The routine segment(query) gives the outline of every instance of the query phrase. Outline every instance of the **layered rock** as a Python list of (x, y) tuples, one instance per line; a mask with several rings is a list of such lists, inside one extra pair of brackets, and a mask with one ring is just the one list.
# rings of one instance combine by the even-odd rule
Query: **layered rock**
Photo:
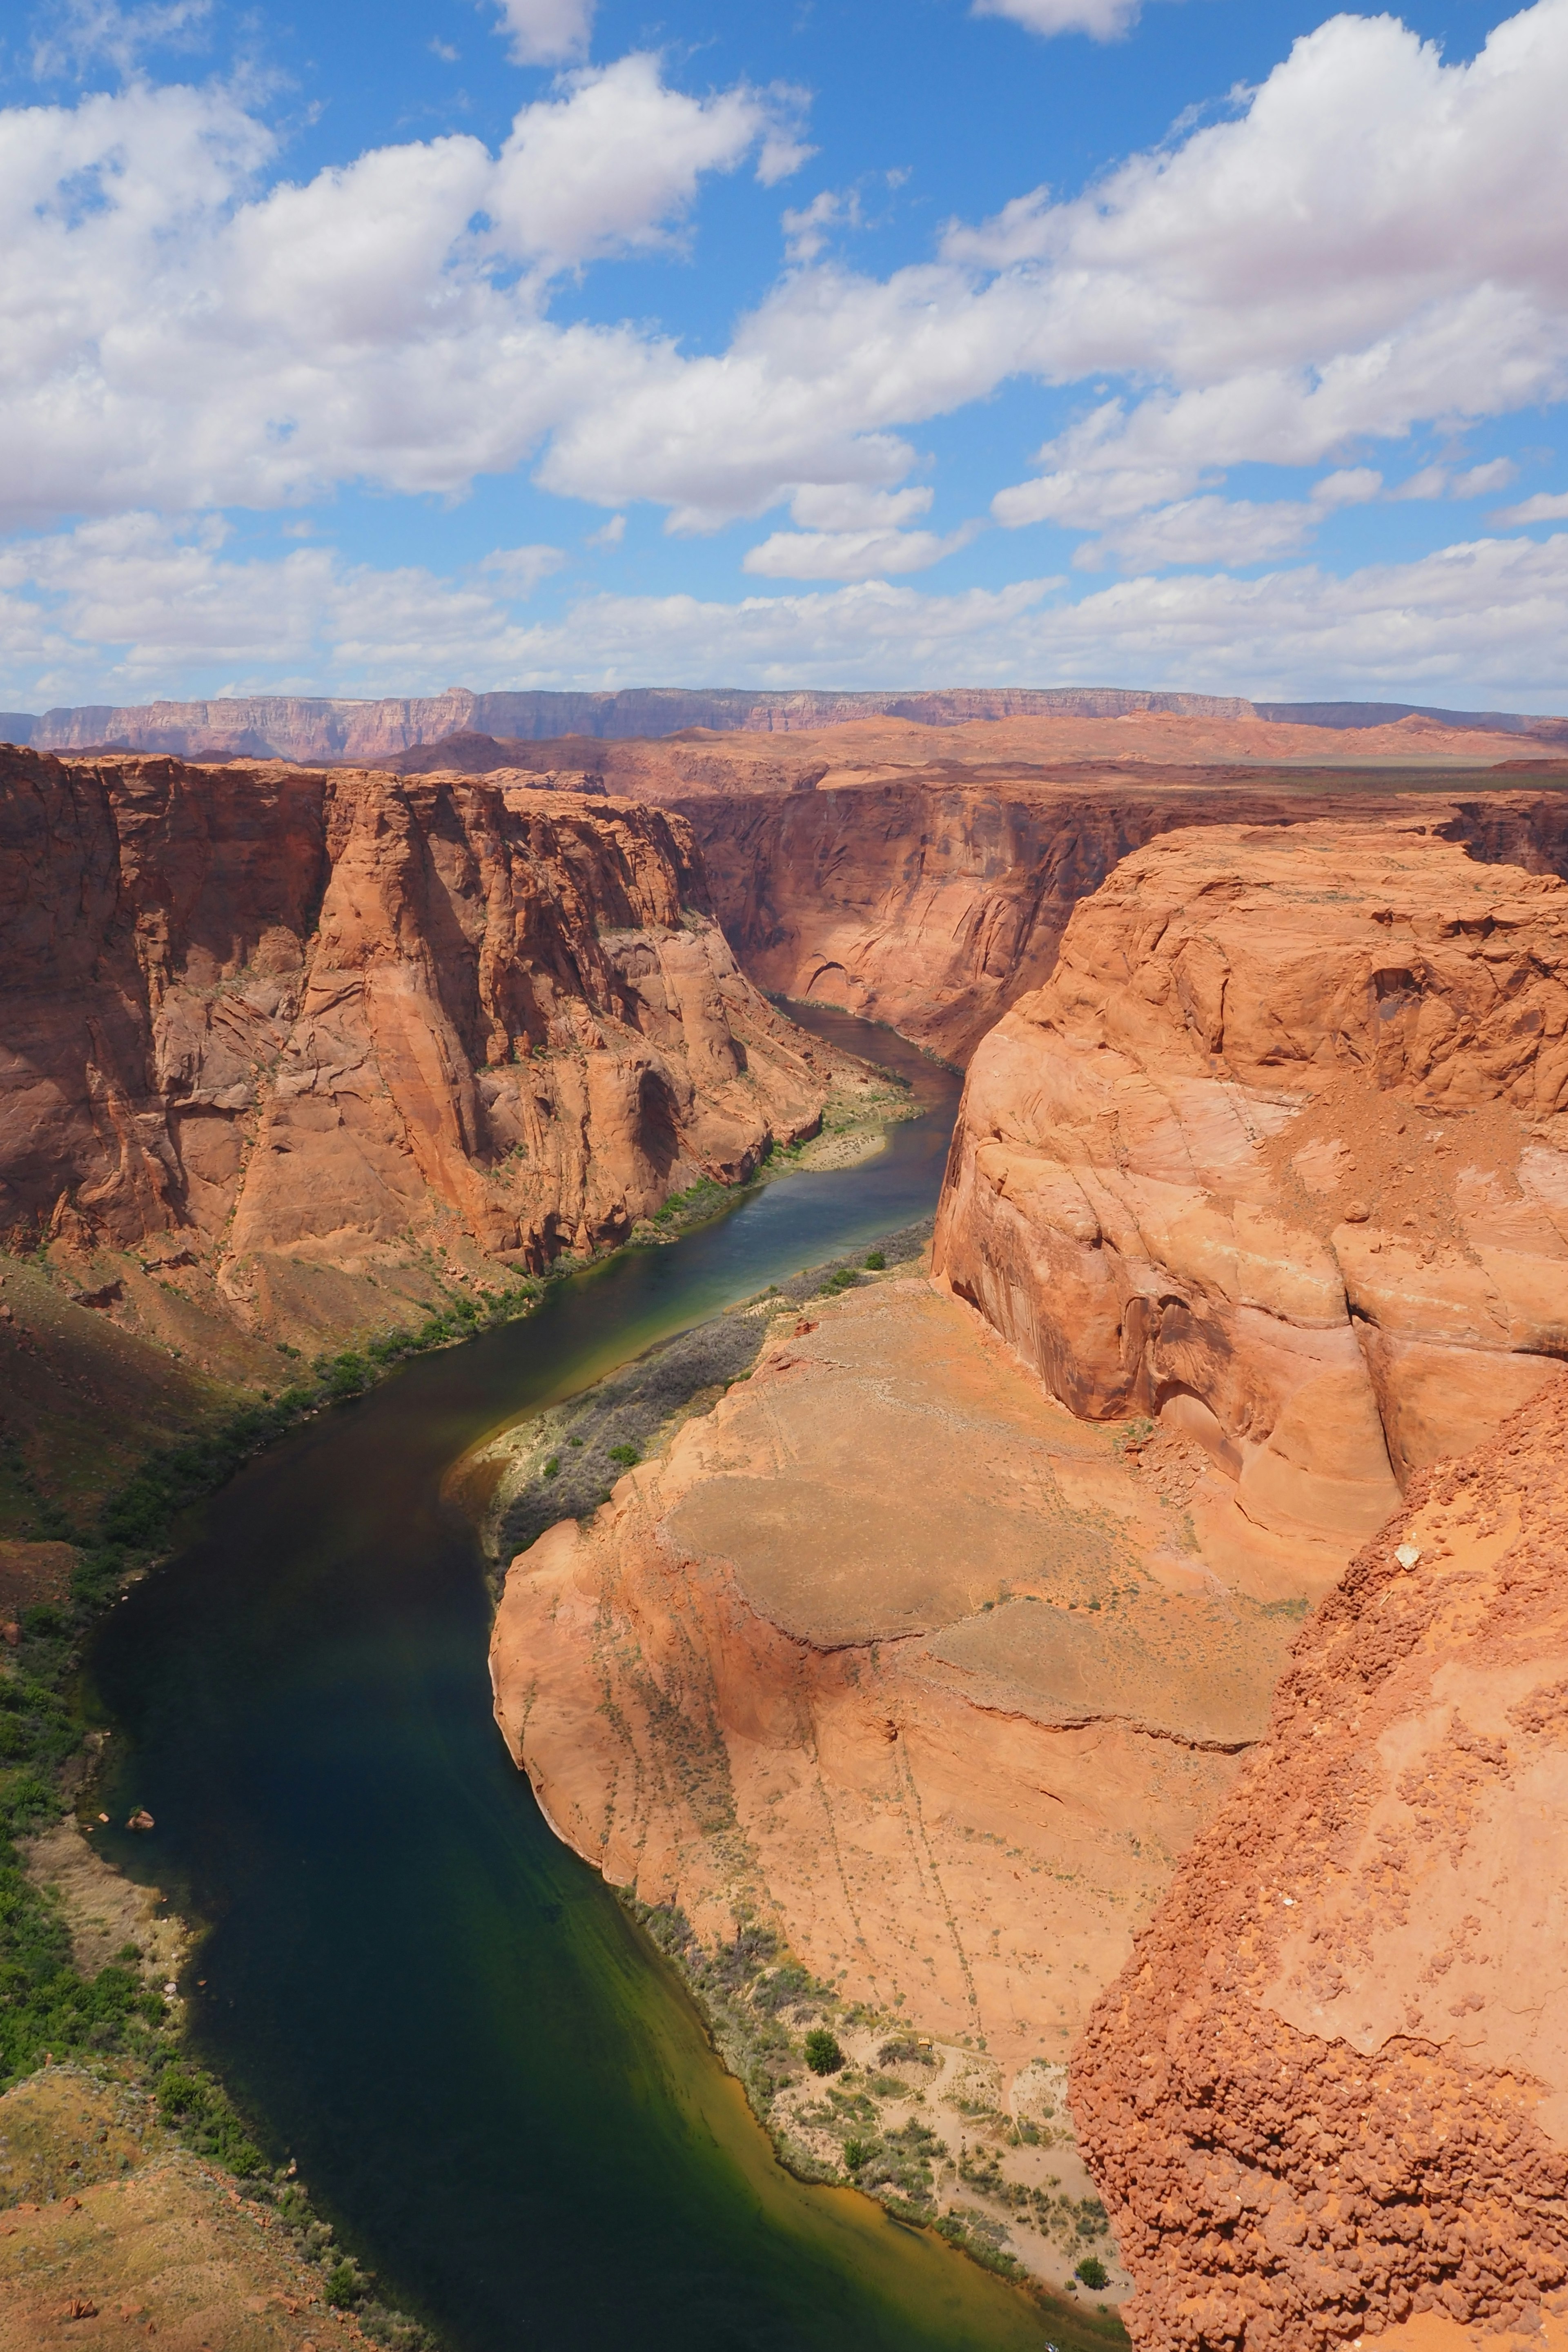
[(1568, 1349), (1568, 888), (1554, 877), (1481, 866), (1411, 819), (1382, 829), (1310, 823), (1283, 833), (1222, 827), (1170, 835), (1131, 856), (1070, 920), (1053, 981), (1005, 1016), (973, 1060), (938, 1226), (936, 1264), (1076, 1412), (1093, 1418), (1149, 1413), (1203, 1444), (1215, 1472), (1194, 1513), (1205, 1554), (1222, 1563), (1244, 1531), (1326, 1581), (1394, 1507), (1414, 1471), (1475, 1443), (1542, 1384)]
[(1074, 2108), (1139, 2284), (1127, 2315), (1142, 2352), (1320, 2348), (1368, 2337), (1418, 2352), (1454, 2352), (1500, 2335), (1546, 2348), (1568, 2341), (1568, 1952), (1562, 1931), (1568, 1771), (1567, 1380), (1560, 1373), (1471, 1456), (1419, 1473), (1401, 1513), (1367, 1549), (1303, 1633), (1279, 1692), (1270, 1732), (1183, 1868), (1169, 1901), (1094, 2015), (1074, 2068)]
[(616, 1239), (697, 1177), (743, 1179), (769, 1144), (812, 1129), (837, 1063), (779, 1017), (744, 978), (707, 909), (701, 868), (684, 824), (651, 808), (530, 790), (525, 783), (237, 767), (203, 771), (153, 758), (77, 764), (12, 753), (0, 789), (5, 1066), (0, 1120), (0, 1223), (17, 1243), (47, 1231), (86, 1261), (114, 1249), (212, 1279), (231, 1310), (268, 1328), (381, 1320), (446, 1261), (541, 1266), (557, 1251)]
[(928, 2032), (978, 2042), (1005, 2070), (1065, 2056), (1088, 2011), (1267, 1719), (1268, 1696), (1304, 1605), (1229, 1591), (1193, 1550), (1184, 1508), (1201, 1455), (1175, 1440), (1148, 1457), (1053, 1405), (975, 1314), (923, 1281), (891, 1277), (778, 1326), (757, 1371), (619, 1485), (592, 1520), (560, 1524), (512, 1562), (490, 1653), (499, 1721), (555, 1829), (616, 1884), (684, 1910), (707, 1943), (731, 1940), (741, 1919), (762, 1918), (843, 1995)]

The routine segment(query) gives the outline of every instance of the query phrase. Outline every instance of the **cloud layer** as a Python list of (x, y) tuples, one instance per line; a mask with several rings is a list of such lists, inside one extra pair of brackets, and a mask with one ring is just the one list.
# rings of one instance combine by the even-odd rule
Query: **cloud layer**
[(1366, 566), (1342, 578), (1310, 566), (1242, 581), (1220, 572), (1131, 579), (1071, 600), (1059, 576), (941, 596), (882, 581), (726, 602), (684, 595), (579, 595), (562, 617), (530, 621), (515, 605), (556, 558), (553, 549), (522, 549), (455, 581), (414, 565), (387, 571), (346, 564), (327, 548), (304, 547), (281, 561), (240, 560), (226, 552), (219, 528), (183, 533), (148, 515), (89, 524), (0, 552), (0, 708), (98, 699), (137, 701), (165, 692), (238, 690), (435, 691), (460, 678), (492, 688), (688, 682), (699, 677), (739, 684), (931, 685), (1060, 679), (1313, 698), (1327, 693), (1381, 695), (1397, 679), (1408, 698), (1438, 701), (1483, 689), (1500, 707), (1559, 709), (1563, 613), (1568, 598), (1568, 532), (1539, 541), (1494, 538), (1458, 544), (1407, 564)]
[[(592, 0), (500, 0), (515, 55), (565, 68), (493, 147), (468, 134), (393, 142), (298, 181), (258, 104), (235, 87), (154, 86), (130, 63), (119, 91), (0, 114), (0, 526), (40, 534), (6, 555), (22, 677), (78, 678), (96, 614), (110, 669), (177, 685), (181, 663), (250, 675), (277, 659), (384, 682), (396, 647), (422, 677), (453, 667), (444, 614), (510, 675), (558, 658), (545, 624), (521, 630), (507, 608), (563, 562), (553, 544), (500, 551), (463, 583), (434, 588), (428, 645), (394, 618), (409, 572), (348, 566), (317, 547), (272, 563), (234, 562), (214, 514), (310, 503), (346, 485), (450, 499), (525, 466), (542, 490), (598, 510), (543, 530), (608, 554), (636, 506), (653, 504), (678, 537), (790, 509), (736, 559), (752, 579), (839, 583), (820, 595), (743, 598), (731, 641), (707, 602), (659, 596), (586, 608), (611, 634), (572, 636), (585, 665), (618, 663), (653, 614), (669, 634), (641, 657), (667, 677), (699, 629), (702, 674), (791, 658), (854, 667), (883, 648), (952, 647), (938, 614), (988, 614), (976, 662), (1111, 658), (1118, 594), (1137, 599), (1151, 662), (1171, 650), (1158, 616), (1198, 613), (1271, 676), (1312, 668), (1329, 641), (1311, 620), (1300, 661), (1269, 634), (1321, 572), (1221, 578), (1310, 551), (1330, 517), (1353, 504), (1495, 497), (1513, 479), (1513, 461), (1457, 455), (1465, 432), (1568, 392), (1567, 0), (1535, 0), (1456, 66), (1391, 16), (1331, 17), (1215, 121), (1125, 162), (1076, 198), (1025, 192), (987, 222), (950, 224), (928, 258), (878, 278), (833, 259), (828, 242), (858, 219), (857, 195), (828, 188), (784, 209), (773, 281), (711, 350), (694, 352), (654, 323), (593, 323), (574, 289), (599, 264), (688, 254), (704, 184), (743, 171), (772, 189), (808, 159), (802, 92), (742, 82), (693, 96), (652, 53), (584, 65)], [(960, 554), (978, 538), (973, 518), (934, 520), (921, 428), (1029, 378), (1078, 404), (1027, 470), (999, 450), (980, 498), (998, 525), (970, 562), (1011, 544), (1028, 580), (979, 604), (885, 585)], [(1404, 667), (1365, 674), (1385, 688), (1453, 658), (1451, 624), (1418, 594), (1405, 621), (1356, 636)], [(1123, 0), (994, 0), (1037, 31), (1119, 35), (1136, 14)], [(1529, 544), (1507, 557), (1431, 557), (1421, 579), (1535, 578)], [(1541, 488), (1492, 518), (1514, 531), (1564, 519), (1563, 495)], [(1226, 477), (1244, 464), (1291, 470), (1289, 496), (1235, 495)], [(97, 603), (52, 571), (61, 547), (112, 588)], [(1005, 535), (1042, 524), (1084, 535), (1039, 553)], [(1447, 447), (1438, 463), (1403, 455), (1429, 428)], [(1089, 590), (1084, 572), (1129, 572), (1125, 589)], [(145, 574), (161, 587), (142, 621), (132, 583)], [(79, 0), (80, 25), (119, 16)]]

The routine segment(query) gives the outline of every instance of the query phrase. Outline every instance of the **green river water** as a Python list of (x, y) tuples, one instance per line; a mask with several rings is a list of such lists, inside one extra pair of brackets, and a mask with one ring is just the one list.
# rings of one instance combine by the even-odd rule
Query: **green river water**
[(1087, 2314), (1053, 2315), (854, 2191), (801, 2185), (780, 2168), (681, 1985), (602, 1882), (552, 1838), (495, 1732), (486, 1667), (489, 1604), (473, 1532), (439, 1493), (447, 1466), (487, 1432), (583, 1389), (650, 1344), (781, 1277), (926, 1214), (935, 1205), (958, 1083), (886, 1033), (828, 1014), (810, 1023), (906, 1073), (924, 1107), (877, 1159), (845, 1173), (783, 1179), (679, 1244), (631, 1253), (552, 1286), (536, 1315), (407, 1366), (363, 1400), (321, 1417), (260, 1458), (191, 1519), (181, 1552), (111, 1612), (92, 1646), (89, 1687), (111, 1738), (111, 1814), (144, 1804), (158, 1823), (151, 1836), (105, 1835), (104, 1847), (207, 1930), (188, 1990), (195, 2050), (227, 2083), (274, 2155), (293, 2154), (316, 2201), (391, 2301), (418, 2312), (455, 2352), (1030, 2352), (1106, 2342)]

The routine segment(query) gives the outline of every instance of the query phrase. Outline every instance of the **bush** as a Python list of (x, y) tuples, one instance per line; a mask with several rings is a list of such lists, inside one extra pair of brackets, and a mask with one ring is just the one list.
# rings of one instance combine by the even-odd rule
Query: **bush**
[(1077, 2265), (1076, 2276), (1082, 2284), (1093, 2290), (1104, 2289), (1109, 2284), (1109, 2273), (1104, 2265), (1097, 2256), (1089, 2255)]
[(324, 2301), (331, 2308), (347, 2310), (360, 2300), (364, 2292), (364, 2283), (355, 2264), (346, 2258), (338, 2263), (327, 2275), (324, 2290)]
[(627, 1469), (638, 1465), (641, 1459), (640, 1452), (635, 1444), (622, 1444), (608, 1448), (608, 1459)]
[(553, 1479), (560, 1474), (561, 1463), (558, 1454), (548, 1457), (543, 1465), (542, 1475), (545, 1479)]
[(873, 2153), (873, 2144), (856, 2138), (846, 2139), (843, 2152), (845, 2168), (851, 2172), (858, 2172), (868, 2163)]
[(826, 2076), (839, 2072), (846, 2063), (845, 2054), (833, 2033), (825, 2028), (816, 2028), (805, 2036), (804, 2053), (807, 2067), (818, 2076)]
[(876, 1272), (884, 1270), (887, 1263), (885, 1255), (880, 1249), (875, 1249), (868, 1254), (864, 1262), (867, 1270)]

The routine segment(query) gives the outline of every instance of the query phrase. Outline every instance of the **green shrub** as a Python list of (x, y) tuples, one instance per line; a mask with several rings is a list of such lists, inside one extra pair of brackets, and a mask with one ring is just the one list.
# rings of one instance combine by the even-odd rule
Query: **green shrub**
[(1091, 2253), (1078, 2264), (1075, 2274), (1081, 2284), (1093, 2290), (1101, 2290), (1109, 2284), (1109, 2273), (1099, 2258)]
[(868, 2163), (874, 2151), (874, 2144), (856, 2138), (848, 2138), (844, 2145), (843, 2156), (846, 2168), (851, 2172), (858, 2172)]
[(636, 1445), (629, 1444), (621, 1444), (608, 1449), (608, 1459), (626, 1468), (637, 1466), (641, 1459), (640, 1452)]
[(834, 2035), (826, 2028), (815, 2028), (805, 2036), (804, 2053), (806, 2064), (813, 2073), (820, 2076), (826, 2076), (839, 2072), (846, 2063), (845, 2054)]
[(884, 1270), (887, 1262), (884, 1253), (879, 1249), (874, 1249), (867, 1256), (864, 1262), (867, 1270), (877, 1272)]
[(324, 2289), (324, 2299), (327, 2305), (336, 2309), (350, 2309), (360, 2298), (363, 2291), (363, 2284), (356, 2267), (349, 2259), (339, 2262), (328, 2274)]
[(543, 1465), (542, 1475), (547, 1479), (552, 1479), (560, 1474), (561, 1463), (558, 1454), (548, 1457)]

